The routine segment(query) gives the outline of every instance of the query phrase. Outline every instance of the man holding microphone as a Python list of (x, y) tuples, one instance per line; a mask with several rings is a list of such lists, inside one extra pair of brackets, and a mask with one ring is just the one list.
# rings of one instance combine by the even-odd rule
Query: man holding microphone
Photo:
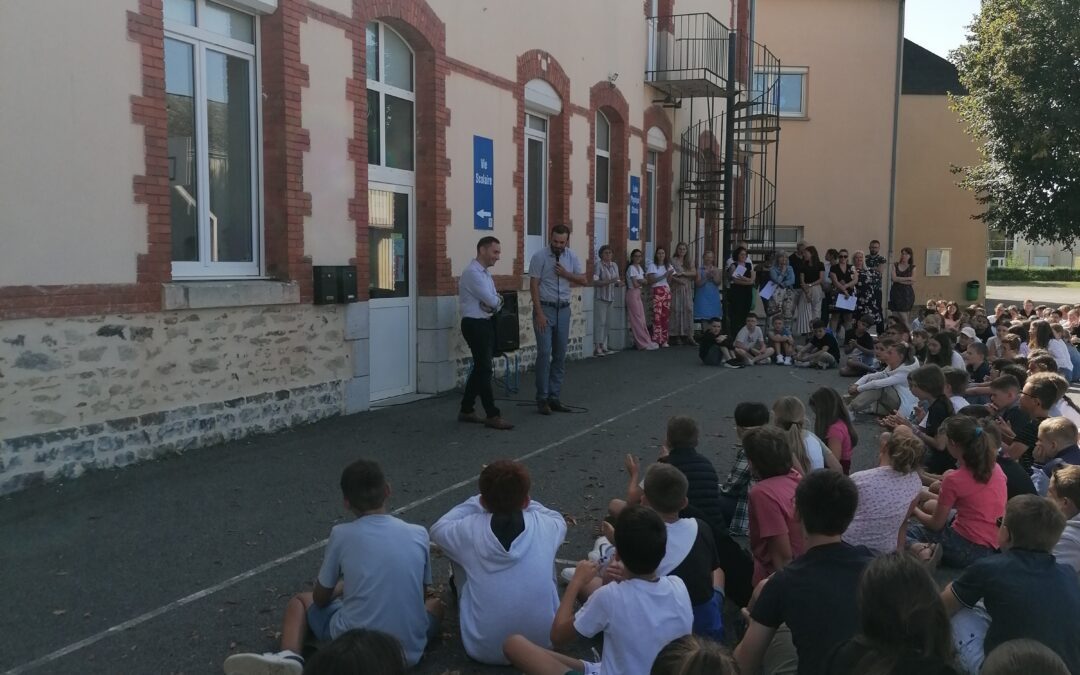
[[(492, 236), (485, 236), (478, 241), (476, 257), (462, 273), (459, 282), (459, 299), (462, 334), (470, 349), (473, 360), (473, 367), (466, 384), (458, 418), (462, 422), (481, 423), (492, 429), (510, 430), (514, 425), (503, 419), (495, 404), (492, 386), (493, 367), (492, 363), (495, 343), (495, 329), (492, 317), (502, 306), (502, 298), (497, 292), (489, 270), (500, 258), (501, 248), (499, 240)], [(474, 411), (475, 399), (479, 395), (487, 417), (481, 419)]]
[(548, 247), (539, 251), (532, 257), (529, 267), (534, 329), (537, 346), (537, 353), (535, 366), (537, 407), (540, 414), (550, 415), (552, 411), (572, 412), (560, 402), (561, 387), (565, 370), (565, 358), (571, 320), (570, 302), (571, 284), (588, 285), (581, 260), (567, 247), (570, 231), (566, 225), (556, 225), (551, 229)]

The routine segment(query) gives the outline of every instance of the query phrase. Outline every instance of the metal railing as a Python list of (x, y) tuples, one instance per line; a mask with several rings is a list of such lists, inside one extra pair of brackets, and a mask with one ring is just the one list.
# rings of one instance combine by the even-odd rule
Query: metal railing
[(726, 86), (729, 69), (728, 61), (730, 30), (710, 14), (704, 13), (649, 17), (647, 21), (649, 51), (647, 58), (645, 82), (656, 83), (690, 80), (706, 81), (718, 86)]

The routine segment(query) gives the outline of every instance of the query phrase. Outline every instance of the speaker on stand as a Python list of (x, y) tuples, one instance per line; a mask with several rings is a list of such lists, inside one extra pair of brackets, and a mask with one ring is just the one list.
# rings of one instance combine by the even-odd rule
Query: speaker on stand
[(495, 336), (494, 351), (496, 355), (518, 350), (520, 346), (518, 303), (518, 296), (515, 291), (499, 293), (504, 300), (501, 309), (492, 318), (495, 328)]

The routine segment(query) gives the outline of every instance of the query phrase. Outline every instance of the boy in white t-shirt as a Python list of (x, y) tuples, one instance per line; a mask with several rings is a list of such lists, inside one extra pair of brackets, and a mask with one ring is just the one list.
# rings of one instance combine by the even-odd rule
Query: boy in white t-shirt
[(734, 350), (737, 356), (747, 365), (768, 364), (770, 357), (774, 354), (774, 350), (766, 345), (763, 333), (757, 324), (757, 317), (751, 313), (747, 318), (745, 326), (738, 331), (735, 339)]
[(598, 565), (588, 560), (579, 562), (574, 575), (565, 591), (551, 628), (551, 639), (556, 645), (569, 643), (579, 636), (589, 638), (604, 632), (603, 654), (600, 664), (587, 662), (544, 649), (520, 635), (509, 637), (503, 645), (504, 652), (514, 667), (528, 673), (577, 671), (590, 675), (648, 675), (655, 657), (668, 642), (691, 633), (693, 624), (693, 614), (686, 586), (677, 576), (658, 577), (656, 572), (666, 554), (667, 527), (656, 511), (644, 506), (628, 506), (620, 512), (615, 524), (616, 559), (626, 568), (627, 579), (621, 582), (608, 584), (596, 591), (575, 615), (573, 609), (579, 590), (596, 576)]
[(365, 628), (387, 633), (399, 641), (409, 667), (418, 663), (428, 642), (438, 634), (438, 619), (442, 612), (442, 603), (436, 598), (425, 600), (426, 589), (432, 583), (427, 532), (422, 526), (409, 524), (387, 513), (386, 504), (391, 488), (377, 462), (359, 459), (344, 469), (340, 481), (346, 507), (357, 519), (333, 527), (313, 592), (300, 593), (294, 596), (286, 607), (281, 635), (281, 652), (261, 654), (242, 653), (229, 656), (224, 663), (225, 675), (301, 675), (305, 665), (300, 651), (309, 632), (320, 642), (328, 642), (353, 629)]
[(479, 494), (450, 510), (431, 527), (431, 538), (454, 563), (454, 581), (460, 597), (460, 627), (466, 654), (483, 664), (507, 664), (502, 648), (503, 640), (518, 632), (539, 645), (550, 646), (549, 632), (559, 600), (553, 573), (555, 555), (566, 535), (566, 523), (562, 515), (530, 499), (530, 476), (522, 463), (509, 460), (498, 460), (485, 467), (479, 477)]

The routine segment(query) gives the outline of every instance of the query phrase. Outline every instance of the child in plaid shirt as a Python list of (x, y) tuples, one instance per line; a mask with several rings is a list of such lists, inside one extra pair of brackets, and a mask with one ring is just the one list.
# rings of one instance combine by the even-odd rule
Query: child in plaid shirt
[(728, 525), (729, 535), (747, 535), (749, 522), (748, 515), (748, 494), (752, 479), (748, 461), (741, 440), (748, 430), (769, 424), (770, 414), (768, 407), (764, 403), (750, 402), (742, 402), (737, 405), (734, 411), (734, 418), (737, 433), (740, 443), (736, 445), (736, 457), (726, 480), (720, 487), (720, 500)]

